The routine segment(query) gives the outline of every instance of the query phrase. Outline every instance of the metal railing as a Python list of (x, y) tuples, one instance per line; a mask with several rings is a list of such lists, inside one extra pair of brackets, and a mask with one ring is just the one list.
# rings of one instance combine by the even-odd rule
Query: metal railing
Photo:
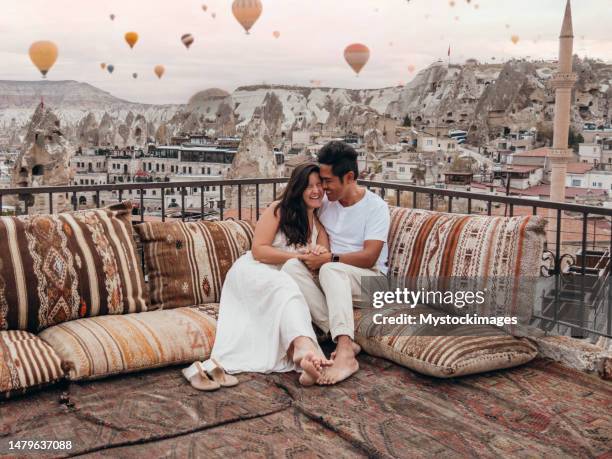
[[(569, 326), (573, 335), (581, 337), (586, 334), (612, 337), (612, 289), (607, 285), (612, 249), (612, 209), (578, 204), (552, 202), (518, 197), (453, 190), (397, 183), (360, 180), (360, 184), (378, 193), (391, 205), (467, 214), (500, 215), (512, 216), (529, 214), (541, 216), (549, 221), (545, 248), (542, 258), (541, 274), (546, 277), (554, 277), (559, 284), (570, 275), (605, 277), (605, 285), (601, 293), (606, 299), (604, 306), (597, 305), (598, 310), (594, 312), (597, 322), (593, 319), (590, 324), (563, 323), (556, 309), (552, 315), (539, 317), (543, 323)], [(204, 218), (210, 208), (205, 201), (205, 190), (209, 187), (219, 187), (216, 211), (219, 219), (227, 218), (228, 210), (232, 211), (231, 217), (243, 219), (245, 190), (249, 190), (248, 197), (254, 198), (255, 220), (259, 219), (261, 209), (278, 197), (279, 187), (287, 182), (288, 178), (261, 178), (253, 179), (180, 181), (176, 182), (136, 182), (120, 184), (18, 188), (0, 189), (0, 216), (3, 211), (3, 202), (10, 196), (46, 195), (48, 204), (46, 211), (54, 214), (54, 196), (60, 194), (69, 200), (72, 210), (79, 210), (79, 194), (93, 194), (96, 207), (101, 207), (100, 193), (115, 192), (117, 201), (123, 201), (128, 191), (138, 191), (135, 201), (138, 205), (136, 220), (144, 221), (146, 215), (144, 190), (160, 190), (159, 198), (162, 222), (168, 218), (168, 211), (165, 200), (168, 189), (181, 190), (179, 219), (188, 219), (184, 191), (188, 189), (199, 189), (200, 199), (199, 206), (200, 218)], [(608, 260), (605, 266), (591, 266), (593, 254), (599, 254), (600, 258)], [(234, 191), (235, 206), (227, 207), (225, 198), (229, 188)], [(563, 301), (563, 289), (557, 285), (554, 295), (557, 302)], [(273, 188), (265, 201), (261, 199), (261, 192), (264, 185)], [(593, 223), (593, 232), (589, 228), (589, 222)]]

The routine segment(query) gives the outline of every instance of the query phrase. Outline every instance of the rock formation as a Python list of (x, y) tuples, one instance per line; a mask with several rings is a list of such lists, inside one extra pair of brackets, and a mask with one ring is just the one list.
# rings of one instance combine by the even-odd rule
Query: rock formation
[[(69, 185), (71, 177), (70, 159), (76, 148), (66, 140), (60, 128), (60, 122), (56, 115), (41, 103), (34, 113), (28, 127), (22, 150), (18, 156), (12, 176), (12, 187), (62, 186)], [(22, 206), (28, 208), (31, 213), (45, 213), (49, 211), (48, 194), (24, 194), (19, 196)], [(54, 199), (54, 212), (60, 212), (68, 209), (69, 205), (64, 194), (55, 194)]]
[[(444, 62), (437, 62), (422, 70), (404, 87), (356, 90), (320, 87), (269, 85), (243, 86), (230, 93), (215, 88), (197, 92), (185, 105), (150, 105), (127, 102), (89, 85), (72, 81), (14, 82), (0, 81), (0, 137), (17, 139), (24, 136), (31, 111), (43, 96), (62, 122), (64, 135), (82, 147), (103, 142), (118, 146), (145, 145), (149, 137), (160, 143), (169, 143), (172, 137), (187, 133), (205, 133), (211, 136), (228, 136), (244, 131), (258, 108), (267, 106), (265, 114), (274, 111), (282, 114), (280, 127), (268, 124), (275, 145), (282, 139), (291, 139), (293, 130), (323, 132), (333, 136), (345, 134), (348, 130), (360, 135), (371, 129), (381, 130), (386, 144), (396, 143), (394, 127), (409, 115), (415, 127), (433, 130), (463, 129), (469, 131), (470, 139), (476, 142), (494, 138), (506, 129), (516, 130), (540, 126), (551, 129), (554, 106), (554, 94), (549, 82), (556, 71), (556, 62), (515, 60), (502, 64), (483, 64), (471, 59), (463, 65), (448, 65)], [(612, 95), (612, 65), (595, 60), (574, 58), (574, 67), (578, 80), (574, 93), (572, 123), (575, 129), (587, 121), (599, 125), (611, 122), (610, 99)]]
[[(250, 178), (271, 178), (283, 176), (284, 168), (277, 165), (272, 141), (266, 120), (266, 116), (263, 109), (258, 109), (244, 131), (241, 142), (230, 169), (225, 178), (229, 179)], [(272, 186), (260, 186), (260, 202), (262, 208), (273, 200)], [(230, 188), (226, 198), (226, 207), (237, 208), (238, 202), (237, 189)], [(255, 203), (255, 186), (243, 189), (242, 202)], [(274, 129), (277, 123), (272, 115), (268, 119)]]
[[(449, 65), (442, 62), (435, 63), (420, 72), (404, 89), (398, 100), (390, 105), (388, 113), (395, 117), (403, 117), (409, 115), (418, 128), (464, 129), (468, 131), (473, 142), (496, 137), (507, 128), (511, 130), (528, 129), (538, 124), (551, 125), (554, 109), (554, 92), (550, 85), (550, 80), (556, 70), (556, 62), (514, 60), (501, 64), (481, 64), (471, 60), (466, 65)], [(583, 123), (589, 121), (599, 125), (611, 121), (610, 103), (612, 72), (612, 65), (588, 59), (584, 60), (574, 57), (574, 67), (579, 78), (576, 90), (572, 122), (575, 128), (581, 128)]]

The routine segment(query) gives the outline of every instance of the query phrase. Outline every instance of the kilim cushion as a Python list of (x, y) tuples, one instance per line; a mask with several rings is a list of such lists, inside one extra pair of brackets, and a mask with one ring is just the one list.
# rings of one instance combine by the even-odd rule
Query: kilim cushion
[(541, 258), (543, 253), (545, 220), (537, 216), (504, 217), (452, 214), (414, 209), (392, 208), (389, 241), (389, 277), (401, 286), (420, 287), (427, 283), (427, 289), (446, 287), (450, 290), (457, 290), (464, 286), (463, 290), (487, 290), (487, 302), (473, 312), (484, 314), (516, 316), (522, 319), (521, 324), (531, 319), (536, 284), (540, 274)]
[(39, 338), (25, 331), (13, 330), (9, 331), (0, 331), (0, 398), (23, 393), (32, 388), (36, 388), (57, 381), (63, 377), (60, 359), (49, 345)]
[(133, 372), (176, 364), (185, 364), (207, 359), (210, 354), (215, 336), (216, 322), (209, 315), (194, 308), (179, 308), (172, 310), (164, 310), (117, 316), (103, 316), (72, 321), (46, 329), (39, 336), (52, 346), (60, 357), (70, 380), (95, 379), (117, 374)]
[(507, 217), (452, 214), (396, 207), (391, 209), (391, 221), (389, 237), (389, 274), (396, 276), (468, 276), (473, 277), (494, 276), (539, 276), (544, 238), (545, 219), (537, 216), (527, 216)]
[(144, 248), (146, 271), (148, 279), (151, 307), (157, 309), (169, 309), (194, 305), (219, 302), (222, 286), (226, 275), (233, 263), (250, 248), (253, 236), (252, 226), (246, 221), (200, 222), (147, 222), (135, 227)]
[(146, 289), (134, 243), (131, 222), (131, 203), (125, 202), (107, 208), (52, 215), (44, 215), (9, 217), (0, 217), (0, 329), (39, 331), (47, 327), (70, 320), (93, 316), (146, 311)]
[[(386, 317), (392, 316), (397, 317), (406, 312), (406, 308), (381, 310), (373, 309), (355, 309), (355, 340), (365, 352), (371, 355), (384, 358), (423, 374), (440, 378), (448, 378), (514, 367), (531, 361), (537, 354), (537, 348), (530, 340), (511, 336), (494, 327), (483, 325), (468, 326), (456, 325), (441, 328), (430, 325), (375, 325), (373, 315), (382, 313)], [(436, 310), (422, 305), (410, 310), (410, 314), (442, 314)]]

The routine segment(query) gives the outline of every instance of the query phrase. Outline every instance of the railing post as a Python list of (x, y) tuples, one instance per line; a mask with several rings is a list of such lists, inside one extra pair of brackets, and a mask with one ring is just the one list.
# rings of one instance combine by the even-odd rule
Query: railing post
[(514, 204), (511, 203), (509, 207), (509, 216), (512, 217), (514, 216)]
[(140, 209), (140, 219), (141, 223), (144, 222), (144, 211), (145, 213), (144, 204), (144, 198), (143, 191), (144, 190), (140, 189), (139, 197)]
[(492, 215), (492, 202), (493, 201), (489, 200), (487, 202), (487, 215), (490, 216)]
[(204, 214), (205, 202), (204, 193), (205, 187), (203, 186), (202, 185), (200, 191), (201, 199), (200, 197), (201, 216), (200, 220), (204, 220)]
[(416, 209), (417, 207), (417, 192), (415, 191), (413, 191), (412, 202), (413, 209)]
[(256, 184), (256, 221), (260, 220), (259, 219), (260, 213), (259, 209), (260, 207), (259, 185), (260, 184)]
[(277, 186), (276, 182), (273, 182), (273, 201), (275, 201), (276, 200)]
[(52, 214), (53, 214), (53, 193), (49, 193), (49, 213)]
[(396, 206), (399, 207), (401, 206), (401, 191), (398, 187), (396, 190)]
[(430, 210), (433, 211), (434, 209), (434, 194), (432, 193), (429, 194), (430, 202)]
[(584, 277), (586, 273), (586, 260), (587, 240), (587, 236), (588, 212), (583, 214), (582, 237), (582, 248), (581, 273)]
[(165, 190), (163, 187), (161, 190), (161, 202), (162, 218), (162, 222), (165, 222), (166, 217), (165, 214)]
[(562, 217), (562, 213), (561, 209), (557, 209), (556, 223), (555, 246), (556, 244), (555, 251), (555, 274), (557, 275), (561, 274), (561, 253), (560, 255), (561, 247), (561, 233)]
[(0, 215), (2, 214), (3, 208), (3, 196), (4, 195), (0, 194)]
[(452, 196), (447, 197), (449, 198), (448, 205), (448, 213), (452, 213), (452, 204), (453, 200)]
[(181, 220), (184, 221), (185, 221), (185, 196), (186, 192), (184, 187), (181, 187)]
[(75, 190), (72, 195), (73, 203), (73, 209), (75, 212), (78, 208), (78, 204), (77, 193)]
[(467, 213), (469, 216), (472, 212), (472, 199), (470, 198), (468, 198), (468, 204)]
[(220, 220), (222, 221), (224, 218), (224, 202), (223, 185), (221, 185), (220, 188), (220, 199), (219, 204)]
[(96, 208), (100, 208), (101, 207), (100, 200), (100, 191), (98, 190), (96, 190)]
[[(242, 220), (242, 185), (240, 184), (238, 184), (238, 219), (241, 220)], [(275, 188), (274, 190), (274, 196), (275, 194)]]

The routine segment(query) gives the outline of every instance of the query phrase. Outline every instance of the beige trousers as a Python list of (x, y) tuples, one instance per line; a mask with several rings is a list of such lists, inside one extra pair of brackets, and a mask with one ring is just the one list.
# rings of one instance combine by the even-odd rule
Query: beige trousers
[(346, 335), (354, 340), (354, 329), (353, 300), (361, 297), (361, 278), (367, 276), (382, 276), (377, 269), (365, 269), (342, 263), (326, 263), (319, 270), (318, 281), (311, 272), (299, 259), (289, 259), (281, 269), (292, 277), (297, 283), (305, 298), (309, 308), (313, 322), (325, 333), (330, 332), (332, 338), (335, 342), (338, 336)]

